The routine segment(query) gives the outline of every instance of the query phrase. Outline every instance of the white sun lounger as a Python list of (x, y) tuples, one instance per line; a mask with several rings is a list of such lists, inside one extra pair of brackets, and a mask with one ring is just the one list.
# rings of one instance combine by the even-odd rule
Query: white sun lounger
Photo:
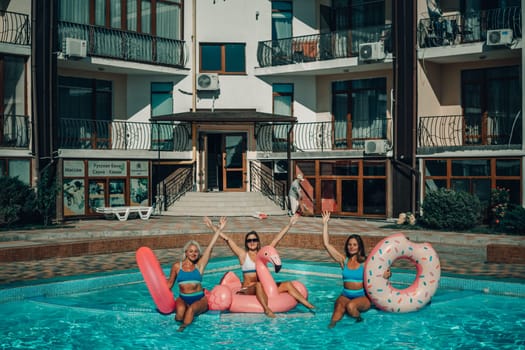
[(118, 207), (100, 207), (96, 208), (96, 212), (104, 214), (107, 218), (115, 216), (119, 221), (126, 221), (131, 213), (136, 214), (143, 220), (148, 220), (153, 212), (153, 207), (135, 206), (120, 206)]

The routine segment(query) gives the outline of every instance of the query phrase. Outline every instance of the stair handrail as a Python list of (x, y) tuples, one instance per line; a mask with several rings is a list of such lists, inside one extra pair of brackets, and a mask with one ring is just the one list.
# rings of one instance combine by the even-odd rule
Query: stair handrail
[(266, 171), (257, 163), (252, 161), (250, 164), (250, 192), (259, 192), (279, 206), (284, 210), (286, 209), (286, 201), (285, 184), (281, 182), (275, 180), (270, 171)]
[(164, 208), (167, 208), (182, 197), (187, 192), (193, 190), (194, 180), (194, 167), (189, 167), (187, 168), (180, 168), (165, 179), (161, 182), (161, 186), (163, 195), (164, 204)]

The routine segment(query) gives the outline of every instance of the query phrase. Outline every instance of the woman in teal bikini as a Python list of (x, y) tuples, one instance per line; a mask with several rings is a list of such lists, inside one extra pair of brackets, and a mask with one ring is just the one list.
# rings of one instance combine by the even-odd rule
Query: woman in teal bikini
[[(179, 286), (179, 296), (176, 301), (176, 311), (175, 320), (182, 323), (177, 331), (182, 331), (193, 321), (194, 317), (208, 310), (208, 301), (202, 286), (202, 279), (205, 267), (208, 263), (213, 247), (226, 224), (226, 218), (220, 218), (218, 228), (206, 250), (201, 254), (201, 248), (198, 242), (192, 240), (186, 243), (184, 247), (184, 259), (173, 264), (170, 273), (168, 281), (168, 286), (171, 290), (176, 282)], [(208, 226), (208, 218), (204, 218)]]
[[(330, 218), (330, 212), (325, 211), (322, 213), (323, 223), (323, 244), (330, 255), (335, 261), (339, 263), (342, 269), (343, 285), (343, 290), (340, 296), (336, 300), (329, 328), (333, 328), (339, 320), (341, 320), (346, 312), (358, 322), (362, 321), (361, 313), (371, 308), (371, 302), (366, 294), (363, 286), (364, 272), (364, 265), (366, 258), (366, 253), (364, 245), (360, 236), (355, 234), (349, 236), (346, 241), (344, 248), (345, 254), (341, 253), (329, 243), (328, 230), (328, 222)], [(391, 274), (389, 269), (383, 275), (384, 278), (390, 278)]]

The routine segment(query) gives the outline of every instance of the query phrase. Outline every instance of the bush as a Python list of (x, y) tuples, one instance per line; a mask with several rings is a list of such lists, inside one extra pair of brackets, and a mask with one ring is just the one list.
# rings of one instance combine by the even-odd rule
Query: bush
[(518, 205), (514, 205), (509, 208), (499, 222), (496, 228), (499, 232), (509, 233), (514, 234), (525, 235), (525, 208)]
[(434, 229), (459, 230), (466, 230), (474, 227), (480, 223), (481, 215), (481, 204), (478, 198), (466, 192), (458, 192), (447, 189), (441, 189), (427, 193), (422, 204), (423, 216), (419, 219), (419, 223), (423, 226)]
[(17, 177), (13, 178), (12, 177), (0, 176), (0, 226), (5, 226), (9, 227), (13, 224), (26, 220), (31, 217), (34, 209), (35, 201), (35, 194), (31, 187), (20, 181)]

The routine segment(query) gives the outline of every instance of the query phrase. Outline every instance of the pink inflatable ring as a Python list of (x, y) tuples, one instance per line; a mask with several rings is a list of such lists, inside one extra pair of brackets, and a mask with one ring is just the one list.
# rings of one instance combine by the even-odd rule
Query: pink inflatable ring
[[(429, 243), (412, 243), (401, 232), (383, 239), (376, 245), (369, 255), (365, 263), (364, 287), (373, 304), (378, 308), (385, 311), (402, 313), (416, 311), (425, 306), (431, 299), (438, 287), (440, 276), (440, 262), (437, 253)], [(406, 259), (412, 262), (416, 267), (416, 276), (414, 282), (408, 287), (404, 289), (397, 289), (392, 286), (389, 281), (383, 277), (383, 273), (398, 259)]]

